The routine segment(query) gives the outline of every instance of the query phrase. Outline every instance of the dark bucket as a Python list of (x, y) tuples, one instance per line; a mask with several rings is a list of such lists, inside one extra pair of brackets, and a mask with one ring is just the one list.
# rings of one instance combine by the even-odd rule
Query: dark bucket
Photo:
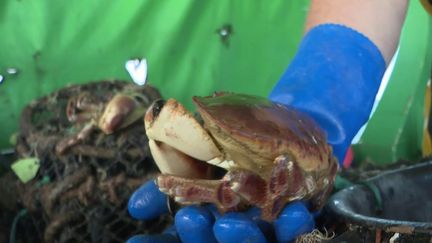
[(336, 193), (330, 198), (325, 210), (336, 218), (343, 221), (352, 228), (357, 227), (363, 230), (361, 234), (364, 235), (365, 230), (375, 234), (410, 235), (410, 239), (415, 235), (429, 238), (430, 239), (432, 235), (432, 161), (427, 162), (392, 171), (385, 172), (360, 184), (346, 188)]

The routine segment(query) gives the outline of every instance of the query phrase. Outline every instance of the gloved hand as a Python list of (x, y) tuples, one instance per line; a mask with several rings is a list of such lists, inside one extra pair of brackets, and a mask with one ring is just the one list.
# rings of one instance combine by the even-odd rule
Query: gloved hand
[[(303, 40), (295, 57), (281, 79), (274, 88), (269, 97), (273, 101), (289, 105), (310, 115), (327, 133), (329, 143), (333, 146), (335, 156), (342, 162), (346, 151), (356, 133), (368, 118), (385, 69), (385, 62), (377, 47), (367, 38), (361, 34), (345, 26), (330, 24), (318, 26), (310, 30)], [(194, 206), (181, 209), (175, 216), (175, 226), (177, 233), (173, 230), (157, 236), (142, 236), (134, 237), (128, 242), (175, 242), (181, 240), (185, 242), (261, 242), (271, 241), (289, 242), (301, 234), (312, 230), (314, 226), (314, 220), (305, 205), (300, 202), (295, 202), (287, 205), (277, 219), (271, 224), (258, 219), (259, 210), (252, 209), (244, 213), (228, 213), (221, 216), (211, 207), (200, 207)], [(129, 211), (132, 216), (138, 219), (150, 219), (167, 212), (166, 196), (159, 191), (153, 181), (149, 182), (135, 192), (129, 202)]]
[[(159, 235), (140, 235), (129, 238), (128, 243), (144, 243), (151, 242), (155, 243), (170, 242), (210, 242), (217, 242), (226, 243), (233, 242), (237, 243), (242, 242), (277, 242), (289, 242), (300, 235), (311, 231), (315, 226), (313, 217), (309, 212), (306, 206), (301, 202), (293, 202), (286, 207), (272, 224), (260, 219), (260, 210), (255, 207), (245, 212), (232, 212), (221, 215), (213, 205), (201, 206), (190, 206), (180, 209), (175, 216), (175, 225)], [(134, 218), (142, 220), (149, 220), (158, 217), (159, 215), (168, 213), (167, 202), (167, 196), (159, 191), (154, 181), (150, 181), (139, 188), (130, 198), (128, 206), (129, 212)]]
[(326, 24), (313, 27), (303, 39), (296, 55), (280, 80), (273, 89), (269, 97), (273, 101), (291, 106), (308, 114), (316, 121), (327, 134), (328, 142), (332, 145), (334, 153), (340, 163), (343, 162), (346, 151), (357, 132), (368, 119), (386, 67), (385, 60), (375, 44), (362, 34), (345, 26), (333, 24)]

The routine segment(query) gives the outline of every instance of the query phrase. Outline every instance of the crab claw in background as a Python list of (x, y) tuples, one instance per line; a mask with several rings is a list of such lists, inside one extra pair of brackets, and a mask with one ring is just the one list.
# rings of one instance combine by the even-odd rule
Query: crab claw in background
[(146, 132), (149, 139), (151, 152), (159, 168), (163, 174), (167, 174), (176, 175), (189, 178), (208, 178), (210, 167), (207, 163), (203, 162), (219, 158), (221, 153), (209, 135), (195, 119), (191, 113), (184, 108), (185, 107), (173, 99), (166, 100), (166, 102), (162, 100), (156, 101), (147, 111), (144, 119)]
[(126, 94), (116, 94), (110, 101), (107, 105), (105, 109), (103, 114), (99, 120), (99, 128), (106, 134), (110, 134), (117, 130), (125, 127), (131, 124), (139, 119), (145, 112), (146, 106), (141, 105), (135, 96)]

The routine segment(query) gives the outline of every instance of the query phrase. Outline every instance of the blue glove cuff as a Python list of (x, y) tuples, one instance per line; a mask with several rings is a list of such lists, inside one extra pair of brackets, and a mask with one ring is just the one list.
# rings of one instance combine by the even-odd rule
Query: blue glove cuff
[(333, 24), (323, 24), (315, 27), (308, 32), (303, 39), (296, 55), (281, 79), (274, 88), (269, 97), (273, 101), (292, 106), (309, 114), (327, 133), (328, 141), (333, 146), (334, 154), (342, 164), (346, 151), (355, 135), (361, 127), (368, 119), (383, 75), (386, 67), (385, 60), (376, 46), (366, 37), (360, 33), (345, 26)]

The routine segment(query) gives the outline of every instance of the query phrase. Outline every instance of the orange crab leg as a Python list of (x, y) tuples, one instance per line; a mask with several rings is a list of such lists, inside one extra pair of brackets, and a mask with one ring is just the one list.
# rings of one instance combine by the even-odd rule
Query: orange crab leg
[(190, 204), (198, 202), (214, 203), (221, 211), (235, 210), (239, 206), (241, 199), (230, 187), (229, 182), (222, 180), (198, 180), (188, 179), (180, 177), (168, 175), (160, 175), (157, 180), (157, 183), (161, 191), (169, 195), (174, 197), (176, 201), (182, 204)]

